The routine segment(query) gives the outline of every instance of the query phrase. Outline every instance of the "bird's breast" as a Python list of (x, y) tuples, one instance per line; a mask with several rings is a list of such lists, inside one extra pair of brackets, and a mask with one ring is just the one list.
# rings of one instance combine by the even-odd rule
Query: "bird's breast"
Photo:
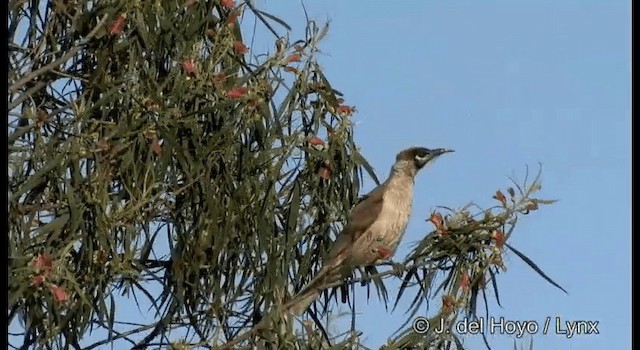
[(377, 233), (373, 239), (383, 245), (391, 249), (395, 252), (396, 248), (406, 229), (411, 211), (412, 203), (412, 186), (406, 185), (404, 186), (389, 186), (383, 197), (383, 207), (381, 211), (375, 227), (372, 231)]

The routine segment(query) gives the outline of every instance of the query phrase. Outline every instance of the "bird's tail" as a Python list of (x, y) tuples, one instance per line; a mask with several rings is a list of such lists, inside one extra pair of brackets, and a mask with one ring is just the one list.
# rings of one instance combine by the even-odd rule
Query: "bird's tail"
[(341, 266), (345, 259), (343, 255), (339, 257), (331, 259), (317, 274), (292, 300), (283, 305), (284, 310), (298, 316), (302, 315), (307, 309), (318, 297), (326, 284), (344, 278), (344, 271)]
[(284, 305), (284, 310), (288, 311), (297, 316), (302, 315), (313, 302), (318, 298), (320, 292), (317, 288), (313, 288), (299, 295)]

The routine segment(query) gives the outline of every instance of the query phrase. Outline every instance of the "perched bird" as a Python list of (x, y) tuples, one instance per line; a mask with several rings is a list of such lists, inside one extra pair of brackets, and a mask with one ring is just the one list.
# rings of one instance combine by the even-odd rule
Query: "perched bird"
[(398, 153), (387, 180), (369, 193), (353, 209), (347, 224), (337, 237), (320, 271), (292, 300), (283, 305), (284, 310), (297, 315), (301, 315), (320, 294), (326, 285), (348, 278), (355, 267), (377, 263), (393, 256), (406, 229), (411, 211), (415, 176), (424, 167), (440, 155), (454, 151), (447, 149), (429, 149), (421, 147), (412, 147)]

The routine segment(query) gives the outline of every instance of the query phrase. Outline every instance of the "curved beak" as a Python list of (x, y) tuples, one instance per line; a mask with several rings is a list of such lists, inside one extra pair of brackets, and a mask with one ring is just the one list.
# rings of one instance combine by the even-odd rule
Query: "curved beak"
[(439, 157), (441, 155), (447, 153), (454, 152), (454, 150), (445, 148), (439, 148), (437, 149), (432, 149), (424, 158), (420, 159), (418, 159), (418, 167), (419, 169), (425, 166), (425, 165)]
[(441, 148), (433, 150), (434, 157), (437, 156), (441, 155), (445, 153), (455, 152), (454, 150), (445, 148)]

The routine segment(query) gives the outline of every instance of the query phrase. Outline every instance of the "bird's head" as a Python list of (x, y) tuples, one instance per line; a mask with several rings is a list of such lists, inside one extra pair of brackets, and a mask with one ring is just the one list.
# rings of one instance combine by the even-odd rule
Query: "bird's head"
[(400, 152), (396, 157), (396, 161), (393, 168), (396, 171), (407, 173), (413, 176), (421, 169), (444, 153), (454, 152), (453, 150), (444, 148), (430, 149), (422, 147), (411, 147)]

